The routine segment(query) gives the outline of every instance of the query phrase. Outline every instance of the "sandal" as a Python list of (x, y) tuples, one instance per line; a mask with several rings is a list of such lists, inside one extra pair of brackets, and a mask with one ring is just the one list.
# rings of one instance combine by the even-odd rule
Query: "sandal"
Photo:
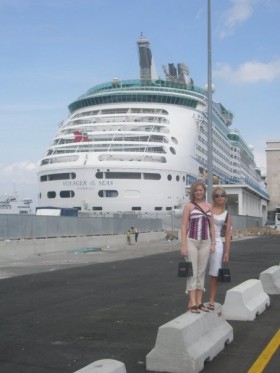
[(191, 312), (191, 313), (200, 314), (200, 311), (197, 309), (200, 307), (194, 306), (190, 307), (189, 308)]
[(214, 304), (210, 304), (210, 302), (207, 306), (208, 309), (213, 311), (214, 309), (215, 311), (215, 307)]
[(204, 311), (205, 312), (209, 312), (209, 310), (204, 304), (200, 304), (198, 307), (198, 309)]

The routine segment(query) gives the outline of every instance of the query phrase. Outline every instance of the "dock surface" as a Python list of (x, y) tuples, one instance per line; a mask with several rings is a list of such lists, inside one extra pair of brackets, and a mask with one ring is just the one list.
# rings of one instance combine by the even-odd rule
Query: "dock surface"
[[(154, 346), (158, 327), (184, 313), (186, 308), (185, 279), (177, 277), (177, 266), (180, 259), (180, 242), (163, 240), (151, 243), (141, 243), (141, 234), (138, 244), (116, 249), (112, 247), (105, 250), (89, 250), (61, 254), (39, 255), (28, 259), (0, 260), (0, 314), (1, 318), (0, 335), (0, 373), (72, 373), (97, 360), (104, 359), (114, 359), (125, 363), (127, 373), (146, 373), (145, 361), (146, 356)], [(271, 306), (252, 322), (228, 321), (233, 328), (234, 340), (216, 357), (205, 365), (203, 372), (212, 373), (240, 373), (247, 372), (280, 328), (280, 295), (270, 295)], [(258, 279), (261, 271), (280, 263), (280, 236), (261, 236), (261, 237), (232, 241), (230, 266), (232, 282), (219, 284), (216, 302), (223, 304), (227, 290), (249, 279)], [(280, 351), (279, 347), (262, 372), (271, 373), (279, 372)], [(204, 301), (208, 301), (209, 279), (207, 275)]]

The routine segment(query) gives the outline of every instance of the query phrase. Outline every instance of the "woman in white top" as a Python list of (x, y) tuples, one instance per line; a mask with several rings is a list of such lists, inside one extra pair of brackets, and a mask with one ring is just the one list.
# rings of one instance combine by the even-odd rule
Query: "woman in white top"
[[(222, 267), (222, 262), (228, 263), (229, 259), (231, 240), (231, 232), (232, 220), (230, 214), (226, 210), (226, 193), (224, 189), (220, 187), (215, 187), (212, 193), (212, 213), (214, 218), (216, 243), (214, 252), (210, 254), (209, 264), (210, 286), (210, 293), (209, 302), (207, 308), (214, 311), (215, 305), (215, 301), (217, 286), (219, 269)], [(225, 238), (221, 237), (221, 230), (224, 223), (227, 218), (225, 236)]]

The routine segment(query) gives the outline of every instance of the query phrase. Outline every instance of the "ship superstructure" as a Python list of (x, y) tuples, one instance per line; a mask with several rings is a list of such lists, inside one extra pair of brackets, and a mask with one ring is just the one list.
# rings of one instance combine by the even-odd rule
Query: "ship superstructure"
[[(39, 206), (68, 207), (92, 214), (105, 214), (133, 212), (150, 214), (171, 212), (180, 213), (187, 200), (186, 187), (196, 180), (207, 178), (207, 91), (194, 85), (186, 65), (182, 64), (164, 66), (165, 80), (158, 77), (154, 64), (149, 42), (146, 38), (141, 37), (137, 42), (139, 51), (140, 71), (140, 80), (120, 80), (115, 78), (110, 82), (93, 87), (69, 105), (70, 116), (60, 124), (58, 132), (41, 161), (39, 169)], [(221, 104), (213, 102), (213, 182), (226, 185), (247, 183), (262, 198), (269, 198), (261, 185), (261, 176), (256, 167), (252, 150), (237, 131), (231, 130), (233, 115)]]
[(10, 195), (5, 195), (0, 195), (0, 214), (34, 214), (33, 205), (32, 207), (33, 202), (31, 198), (27, 198), (20, 200), (19, 200), (16, 194)]

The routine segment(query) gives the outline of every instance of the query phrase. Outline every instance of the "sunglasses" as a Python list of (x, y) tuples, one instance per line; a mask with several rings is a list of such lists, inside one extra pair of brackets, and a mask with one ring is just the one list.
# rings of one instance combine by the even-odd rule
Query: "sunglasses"
[(226, 197), (226, 195), (224, 194), (215, 194), (214, 196), (215, 198), (222, 197)]

